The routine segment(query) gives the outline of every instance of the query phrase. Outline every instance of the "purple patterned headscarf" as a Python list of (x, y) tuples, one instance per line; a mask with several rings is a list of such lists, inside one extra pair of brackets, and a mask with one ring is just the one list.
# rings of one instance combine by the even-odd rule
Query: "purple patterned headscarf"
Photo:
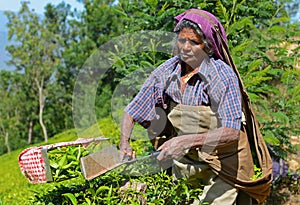
[[(221, 41), (223, 40), (224, 41), (222, 42), (227, 44), (227, 40), (225, 31), (222, 25), (214, 15), (206, 11), (198, 9), (190, 9), (175, 17), (175, 19), (177, 23), (174, 29), (174, 32), (176, 32), (179, 24), (184, 20), (188, 20), (198, 24), (199, 27), (203, 32), (208, 41), (210, 42), (212, 50), (214, 51), (214, 57), (215, 57), (222, 60), (226, 62), (226, 60), (222, 49), (222, 45)], [(224, 39), (219, 39), (222, 38)]]

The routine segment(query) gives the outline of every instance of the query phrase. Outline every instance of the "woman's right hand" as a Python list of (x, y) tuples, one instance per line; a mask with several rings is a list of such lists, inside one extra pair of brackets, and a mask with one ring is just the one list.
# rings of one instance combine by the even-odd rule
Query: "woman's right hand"
[(130, 160), (131, 159), (136, 157), (136, 155), (135, 151), (132, 150), (132, 147), (131, 147), (129, 142), (128, 141), (124, 141), (122, 142), (121, 140), (120, 144), (121, 160), (122, 162), (127, 156)]

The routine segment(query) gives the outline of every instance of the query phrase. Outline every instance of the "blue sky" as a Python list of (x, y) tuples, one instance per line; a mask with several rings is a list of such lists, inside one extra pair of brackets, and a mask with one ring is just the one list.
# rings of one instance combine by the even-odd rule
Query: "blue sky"
[[(19, 11), (21, 7), (21, 3), (22, 1), (26, 1), (30, 2), (29, 7), (34, 10), (37, 14), (43, 14), (44, 12), (44, 7), (45, 7), (47, 3), (52, 3), (53, 5), (57, 5), (62, 2), (64, 1), (65, 3), (70, 4), (72, 9), (76, 8), (79, 10), (83, 10), (83, 5), (75, 0), (0, 0), (0, 11)], [(6, 39), (7, 37), (6, 18), (3, 12), (0, 12), (0, 65), (0, 70), (5, 69), (6, 69), (10, 70), (11, 68), (5, 64), (9, 59), (7, 52), (6, 53), (5, 48), (7, 44), (8, 43)]]
[[(47, 3), (51, 3), (55, 5), (56, 5), (63, 1), (66, 3), (70, 4), (72, 8), (76, 8), (80, 10), (82, 10), (83, 7), (81, 3), (79, 3), (75, 0), (26, 0), (26, 1), (30, 2), (29, 6), (30, 8), (35, 10), (36, 13), (38, 13), (42, 14), (44, 11), (44, 7), (45, 7)], [(18, 11), (19, 10), (21, 6), (21, 2), (25, 0), (22, 0), (0, 0), (0, 10)]]

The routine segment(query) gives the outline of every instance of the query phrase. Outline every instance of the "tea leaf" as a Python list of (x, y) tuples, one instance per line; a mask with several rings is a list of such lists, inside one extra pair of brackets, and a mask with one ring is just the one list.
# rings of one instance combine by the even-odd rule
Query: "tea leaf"
[(71, 193), (64, 193), (66, 194), (61, 194), (64, 196), (69, 199), (71, 200), (69, 201), (71, 201), (73, 205), (77, 205), (78, 204), (77, 201), (76, 197)]

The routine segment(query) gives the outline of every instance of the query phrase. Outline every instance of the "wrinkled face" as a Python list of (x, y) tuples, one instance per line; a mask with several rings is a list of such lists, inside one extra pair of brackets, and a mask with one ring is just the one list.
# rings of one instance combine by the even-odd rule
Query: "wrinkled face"
[(205, 44), (200, 36), (194, 29), (190, 28), (185, 28), (180, 31), (180, 32), (178, 36), (177, 43), (178, 48), (180, 57), (182, 61), (183, 61), (188, 65), (194, 69), (200, 65), (203, 59), (206, 55), (206, 54), (203, 49), (205, 48)]

